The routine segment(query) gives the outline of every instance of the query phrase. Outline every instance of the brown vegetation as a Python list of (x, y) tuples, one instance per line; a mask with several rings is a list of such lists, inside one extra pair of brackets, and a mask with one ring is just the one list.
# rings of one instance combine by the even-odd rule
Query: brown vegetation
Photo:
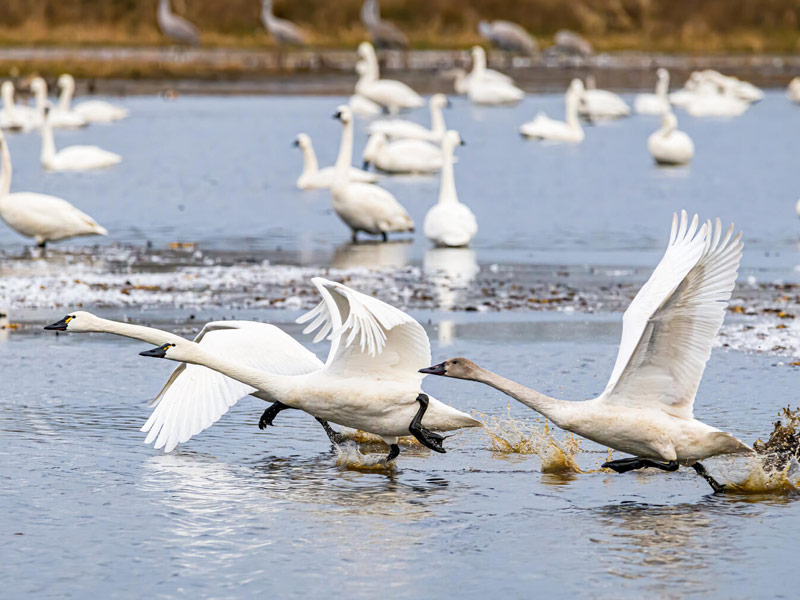
[[(569, 28), (584, 34), (600, 50), (637, 49), (648, 51), (693, 51), (800, 52), (800, 0), (381, 0), (382, 14), (408, 32), (414, 47), (461, 47), (479, 41), (475, 28), (480, 18), (503, 18), (518, 22), (546, 44), (558, 28)], [(155, 25), (156, 0), (4, 0), (0, 16), (0, 44), (112, 44), (139, 45), (166, 44)], [(259, 25), (260, 0), (172, 0), (176, 11), (193, 21), (202, 29), (204, 45), (254, 47), (272, 44)], [(327, 47), (351, 46), (366, 36), (359, 22), (360, 0), (275, 0), (276, 14), (296, 22), (311, 32), (316, 45)]]

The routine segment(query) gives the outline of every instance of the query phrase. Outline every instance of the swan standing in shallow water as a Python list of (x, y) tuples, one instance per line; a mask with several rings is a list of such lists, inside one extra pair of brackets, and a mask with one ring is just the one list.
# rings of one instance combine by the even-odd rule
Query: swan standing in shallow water
[(398, 438), (410, 433), (421, 443), (434, 451), (444, 453), (443, 437), (433, 431), (447, 431), (482, 425), (470, 416), (429, 396), (422, 391), (419, 369), (430, 362), (430, 343), (423, 327), (405, 313), (373, 297), (358, 292), (341, 284), (315, 277), (313, 281), (323, 298), (317, 307), (299, 319), (300, 324), (311, 321), (304, 333), (318, 331), (315, 342), (327, 337), (331, 340), (330, 352), (323, 368), (304, 375), (288, 376), (268, 373), (221, 354), (214, 354), (187, 340), (177, 340), (140, 354), (208, 367), (256, 389), (266, 397), (286, 407), (300, 409), (320, 419), (380, 436), (391, 447), (385, 462), (394, 460), (399, 454)]
[(417, 139), (401, 139), (389, 142), (384, 133), (374, 133), (370, 137), (363, 153), (363, 164), (366, 169), (371, 163), (377, 168), (388, 173), (403, 174), (426, 174), (433, 173), (441, 169), (443, 161), (442, 150), (438, 147), (428, 142)]
[(446, 133), (442, 143), (442, 149), (444, 160), (441, 175), (440, 192), (438, 202), (427, 213), (424, 222), (424, 233), (436, 246), (457, 247), (468, 246), (478, 229), (476, 218), (469, 207), (459, 202), (456, 191), (453, 168), (453, 153), (456, 146), (463, 144), (458, 132), (450, 130)]
[[(147, 433), (145, 443), (168, 452), (214, 424), (239, 400), (248, 395), (266, 399), (253, 388), (204, 367), (183, 364), (177, 367), (153, 402), (154, 410), (140, 431)], [(249, 321), (217, 321), (206, 324), (193, 341), (205, 350), (224, 355), (242, 364), (268, 372), (284, 375), (300, 375), (322, 368), (323, 364), (315, 355), (289, 335), (273, 325)], [(46, 330), (80, 333), (107, 333), (139, 340), (155, 345), (184, 341), (182, 337), (155, 328), (103, 319), (85, 311), (75, 311), (56, 323), (46, 326)], [(270, 425), (277, 411), (271, 407), (264, 412), (259, 423), (261, 430)], [(328, 433), (327, 423), (322, 423)]]
[(634, 104), (635, 111), (639, 114), (656, 115), (660, 115), (670, 110), (669, 93), (669, 72), (663, 68), (657, 69), (657, 81), (654, 94), (639, 94), (635, 97)]
[(393, 80), (379, 79), (379, 68), (374, 49), (368, 42), (363, 42), (359, 45), (358, 54), (363, 60), (366, 68), (355, 86), (356, 93), (386, 108), (387, 111), (393, 114), (401, 110), (424, 106), (424, 101), (421, 96), (404, 83)]
[[(293, 144), (303, 151), (304, 164), (303, 170), (296, 183), (298, 189), (329, 189), (333, 184), (335, 173), (335, 166), (319, 169), (317, 160), (310, 137), (304, 133), (300, 133)], [(351, 181), (362, 182), (374, 182), (378, 180), (378, 175), (350, 166), (349, 177)]]
[(425, 373), (479, 381), (506, 393), (554, 422), (557, 426), (635, 457), (607, 462), (603, 466), (621, 473), (649, 466), (673, 472), (681, 465), (691, 466), (718, 492), (725, 488), (712, 478), (699, 461), (716, 455), (751, 453), (751, 448), (730, 434), (693, 419), (694, 399), (715, 338), (724, 318), (726, 306), (735, 284), (742, 249), (741, 234), (734, 236), (732, 224), (725, 233), (718, 218), (714, 227), (709, 222), (699, 228), (697, 215), (690, 224), (684, 210), (679, 220), (675, 214), (669, 244), (663, 258), (624, 314), (622, 338), (618, 355), (610, 380), (603, 393), (593, 400), (571, 402), (552, 398), (485, 370), (465, 359), (456, 358), (421, 371)]
[(97, 100), (91, 100), (80, 102), (71, 107), (71, 103), (75, 88), (75, 82), (73, 77), (69, 74), (62, 74), (58, 80), (58, 86), (61, 90), (58, 105), (59, 110), (67, 112), (72, 111), (85, 119), (88, 123), (107, 123), (127, 118), (129, 114), (128, 110), (105, 101)]
[(334, 116), (341, 121), (343, 126), (339, 153), (335, 168), (334, 184), (331, 189), (332, 205), (338, 216), (350, 227), (352, 234), (352, 241), (356, 243), (358, 231), (362, 231), (373, 235), (380, 234), (385, 242), (388, 232), (405, 232), (414, 230), (414, 224), (406, 211), (391, 193), (374, 184), (354, 182), (350, 182), (349, 171), (352, 163), (353, 143), (353, 117), (349, 107), (341, 105)]
[(430, 142), (441, 143), (446, 130), (445, 122), (442, 110), (449, 105), (449, 101), (444, 94), (434, 94), (429, 101), (431, 120), (431, 129), (412, 121), (396, 119), (386, 119), (373, 122), (368, 129), (369, 133), (382, 133), (390, 138), (411, 139), (417, 139)]
[(565, 95), (566, 115), (566, 122), (551, 119), (541, 112), (531, 121), (524, 124), (520, 127), (520, 133), (525, 136), (537, 139), (570, 142), (582, 142), (584, 138), (584, 133), (578, 117), (578, 105), (583, 89), (583, 83), (578, 79), (573, 79)]
[(674, 114), (670, 111), (663, 113), (661, 128), (649, 136), (647, 146), (652, 156), (658, 164), (669, 165), (681, 165), (690, 163), (694, 153), (694, 145), (690, 137), (685, 132), (677, 130), (678, 123)]
[(487, 76), (486, 57), (484, 49), (480, 46), (472, 47), (473, 67), (466, 86), (466, 92), (468, 96), (474, 103), (484, 105), (493, 105), (516, 104), (525, 97), (524, 92), (511, 83), (510, 77), (507, 82), (497, 76)]
[(96, 146), (82, 145), (70, 146), (56, 152), (53, 132), (49, 120), (49, 109), (46, 107), (44, 120), (41, 129), (42, 145), (40, 157), (43, 168), (53, 171), (85, 171), (106, 168), (121, 163), (123, 158), (119, 155)]
[[(71, 110), (63, 110), (59, 108), (51, 108), (48, 115), (51, 127), (56, 128), (72, 129), (84, 127), (89, 125), (85, 118)], [(47, 94), (47, 85), (44, 79), (40, 77), (35, 77), (30, 84), (30, 88), (34, 92), (37, 114), (37, 127), (41, 126), (44, 119), (45, 111), (48, 107)]]
[(26, 105), (17, 105), (15, 102), (15, 90), (12, 81), (4, 81), (0, 87), (0, 96), (2, 99), (3, 106), (0, 112), (0, 129), (5, 129), (13, 131), (21, 131), (26, 132), (36, 128), (38, 121), (37, 114), (35, 109)]
[(108, 235), (107, 230), (101, 226), (92, 218), (79, 210), (63, 199), (49, 195), (27, 192), (9, 193), (12, 175), (12, 167), (10, 155), (5, 139), (0, 132), (0, 217), (10, 227), (22, 235), (34, 238), (37, 245), (43, 249), (48, 241), (57, 241), (77, 236), (92, 235)]

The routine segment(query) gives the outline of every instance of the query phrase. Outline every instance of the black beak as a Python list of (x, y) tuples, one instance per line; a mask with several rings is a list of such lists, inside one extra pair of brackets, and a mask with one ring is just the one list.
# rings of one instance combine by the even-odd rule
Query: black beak
[(463, 138), (460, 142), (460, 145), (463, 146), (467, 145), (466, 141), (464, 141)]
[(293, 147), (299, 147), (300, 145), (299, 140), (294, 140), (292, 144)]
[(334, 114), (332, 118), (338, 120), (342, 119), (341, 118), (341, 112), (338, 112)]
[(425, 368), (419, 370), (420, 373), (436, 375), (444, 376), (446, 372), (445, 362)]
[(61, 320), (55, 323), (48, 325), (44, 327), (45, 330), (58, 331), (66, 331), (70, 317), (66, 317)]
[(164, 345), (144, 351), (139, 353), (140, 356), (159, 358), (164, 358), (166, 355), (168, 349), (174, 345), (171, 344), (164, 344)]
[(366, 160), (363, 161), (362, 169), (364, 170), (368, 170), (370, 163), (370, 161)]

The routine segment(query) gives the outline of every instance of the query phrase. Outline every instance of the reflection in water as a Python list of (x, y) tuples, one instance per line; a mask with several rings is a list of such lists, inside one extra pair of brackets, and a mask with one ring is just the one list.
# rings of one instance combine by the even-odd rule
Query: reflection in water
[(356, 243), (346, 243), (337, 247), (332, 257), (330, 267), (339, 269), (362, 268), (374, 269), (389, 268), (400, 268), (409, 264), (408, 251), (412, 243), (411, 240), (399, 240), (388, 242), (376, 242), (372, 241)]
[(451, 320), (443, 320), (439, 322), (438, 329), (438, 336), (439, 346), (442, 348), (452, 345), (455, 337), (456, 332), (455, 323)]
[(479, 271), (474, 251), (468, 248), (433, 248), (426, 251), (423, 264), (424, 271), (436, 289), (437, 299), (439, 307), (444, 310), (450, 310), (454, 308), (459, 300), (459, 292), (466, 288), (475, 277)]

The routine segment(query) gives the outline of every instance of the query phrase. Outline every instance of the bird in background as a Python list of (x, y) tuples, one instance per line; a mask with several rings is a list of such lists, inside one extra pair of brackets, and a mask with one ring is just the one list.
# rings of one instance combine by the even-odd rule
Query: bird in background
[(187, 45), (196, 46), (200, 44), (200, 34), (198, 28), (188, 20), (172, 12), (170, 4), (170, 0), (159, 0), (157, 12), (157, 22), (161, 32), (175, 42)]
[(380, 15), (380, 8), (378, 0), (365, 0), (361, 10), (361, 19), (362, 23), (370, 35), (375, 46), (380, 49), (400, 49), (405, 50), (409, 48), (409, 42), (408, 38), (397, 26), (390, 22), (383, 20)]

